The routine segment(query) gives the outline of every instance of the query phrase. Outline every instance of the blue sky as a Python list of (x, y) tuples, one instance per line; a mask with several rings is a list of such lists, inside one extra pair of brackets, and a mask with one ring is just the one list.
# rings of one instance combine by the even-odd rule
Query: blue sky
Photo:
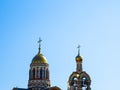
[(57, 85), (63, 90), (67, 90), (67, 82), (69, 77), (72, 72), (76, 70), (76, 65), (75, 58), (77, 54), (77, 47), (79, 43), (81, 46), (81, 54), (83, 58), (83, 68), (90, 76), (92, 80), (92, 84), (91, 86), (92, 90), (117, 90), (119, 85), (120, 77), (120, 69), (119, 71), (120, 65), (120, 29), (120, 0), (0, 0), (0, 56), (1, 60), (0, 67), (1, 71), (0, 78), (1, 84), (0, 86), (1, 90), (12, 90), (13, 87), (18, 87), (27, 88), (29, 73), (28, 75), (29, 70), (29, 66), (33, 57), (37, 54), (38, 50), (38, 45), (37, 41), (40, 36), (42, 40), (42, 52), (46, 57), (49, 63), (50, 67), (50, 72), (51, 86)]

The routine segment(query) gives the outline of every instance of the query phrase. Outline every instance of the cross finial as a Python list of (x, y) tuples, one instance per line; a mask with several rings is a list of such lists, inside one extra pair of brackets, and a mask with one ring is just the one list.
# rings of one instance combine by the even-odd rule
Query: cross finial
[(77, 49), (78, 47), (78, 55), (80, 55), (80, 47), (82, 46), (78, 45)]
[(40, 53), (41, 46), (41, 42), (42, 42), (41, 38), (39, 36), (39, 42), (38, 40), (39, 46), (38, 51), (39, 49), (38, 53)]

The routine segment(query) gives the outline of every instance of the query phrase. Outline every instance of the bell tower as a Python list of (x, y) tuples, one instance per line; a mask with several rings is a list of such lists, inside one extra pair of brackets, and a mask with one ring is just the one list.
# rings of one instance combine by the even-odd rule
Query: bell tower
[(32, 61), (30, 65), (29, 74), (28, 86), (29, 90), (45, 90), (50, 87), (49, 72), (49, 64), (47, 63), (47, 59), (46, 58), (41, 52), (41, 41), (43, 40), (39, 39), (38, 44), (39, 42), (39, 46), (37, 55), (35, 55), (35, 56), (32, 60)]
[(91, 81), (90, 77), (86, 72), (82, 70), (82, 61), (83, 61), (81, 56), (80, 53), (80, 46), (78, 46), (78, 54), (75, 59), (76, 61), (76, 71), (71, 74), (68, 81), (68, 90), (91, 90), (90, 85), (91, 85)]

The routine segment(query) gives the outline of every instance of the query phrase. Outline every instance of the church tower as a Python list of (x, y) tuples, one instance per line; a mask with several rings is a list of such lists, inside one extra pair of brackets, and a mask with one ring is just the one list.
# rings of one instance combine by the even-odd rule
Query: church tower
[(32, 60), (31, 64), (30, 65), (29, 73), (28, 88), (21, 88), (15, 87), (11, 90), (62, 90), (57, 86), (52, 86), (52, 88), (50, 84), (50, 80), (49, 76), (50, 78), (49, 74), (50, 76), (49, 71), (49, 65), (46, 58), (41, 52), (41, 41), (43, 40), (39, 39), (38, 43), (39, 43), (38, 53), (36, 54)]
[(82, 65), (82, 61), (83, 61), (81, 56), (80, 55), (80, 46), (78, 46), (78, 54), (75, 59), (76, 61), (76, 71), (71, 74), (68, 81), (68, 90), (91, 90), (90, 86), (91, 82), (90, 76), (84, 71), (83, 72)]
[(47, 89), (51, 87), (50, 86), (49, 71), (49, 65), (46, 58), (41, 52), (41, 41), (43, 41), (39, 39), (38, 44), (39, 42), (39, 46), (37, 55), (35, 55), (35, 56), (32, 60), (31, 64), (30, 65), (29, 75), (28, 88), (30, 90), (49, 90)]

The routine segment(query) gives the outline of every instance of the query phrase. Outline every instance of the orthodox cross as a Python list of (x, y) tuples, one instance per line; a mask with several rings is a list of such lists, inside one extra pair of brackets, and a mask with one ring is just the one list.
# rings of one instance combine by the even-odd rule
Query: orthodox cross
[(37, 53), (40, 53), (41, 45), (41, 43), (42, 41), (40, 37), (38, 42), (39, 44), (39, 49), (38, 47), (39, 52)]
[(80, 55), (80, 47), (82, 46), (78, 45), (77, 49), (78, 47), (78, 55)]

